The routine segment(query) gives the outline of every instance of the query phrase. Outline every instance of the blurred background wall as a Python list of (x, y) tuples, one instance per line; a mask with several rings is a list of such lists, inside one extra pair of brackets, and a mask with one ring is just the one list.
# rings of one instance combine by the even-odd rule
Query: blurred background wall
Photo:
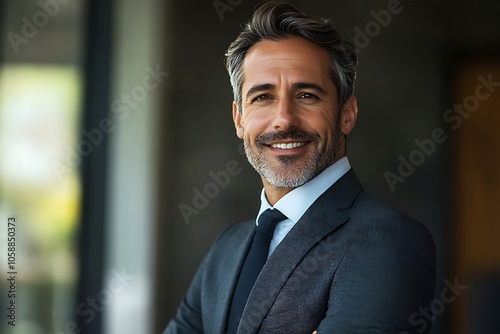
[[(223, 63), (224, 51), (250, 17), (258, 2), (247, 0), (169, 1), (95, 0), (54, 0), (26, 1), (0, 0), (0, 220), (0, 256), (7, 259), (7, 218), (14, 217), (17, 223), (16, 278), (16, 328), (7, 324), (8, 284), (1, 279), (1, 333), (159, 333), (172, 317), (199, 264), (214, 238), (228, 225), (255, 217), (259, 204), (260, 180), (247, 162), (231, 121), (232, 92)], [(360, 58), (356, 91), (360, 111), (358, 121), (347, 145), (351, 164), (368, 191), (420, 219), (432, 233), (438, 249), (438, 276), (435, 301), (429, 307), (436, 313), (430, 321), (423, 313), (414, 318), (420, 328), (433, 320), (433, 333), (499, 333), (500, 209), (500, 145), (499, 124), (500, 41), (499, 2), (490, 0), (468, 1), (303, 1), (289, 1), (310, 14), (331, 18), (342, 33), (356, 44)], [(213, 174), (232, 171), (228, 184), (216, 184)], [(9, 271), (7, 260), (0, 261), (2, 277)]]

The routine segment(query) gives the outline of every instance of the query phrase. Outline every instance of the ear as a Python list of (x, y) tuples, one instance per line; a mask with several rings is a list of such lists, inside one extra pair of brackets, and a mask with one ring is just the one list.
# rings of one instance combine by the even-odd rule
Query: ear
[(341, 110), (340, 125), (341, 131), (344, 135), (348, 135), (354, 127), (357, 117), (358, 111), (357, 102), (355, 96), (353, 95), (345, 102)]
[(241, 118), (241, 114), (239, 110), (238, 111), (238, 106), (236, 102), (234, 101), (233, 100), (232, 107), (233, 119), (236, 130), (236, 132), (237, 136), (241, 139), (243, 139), (243, 127)]

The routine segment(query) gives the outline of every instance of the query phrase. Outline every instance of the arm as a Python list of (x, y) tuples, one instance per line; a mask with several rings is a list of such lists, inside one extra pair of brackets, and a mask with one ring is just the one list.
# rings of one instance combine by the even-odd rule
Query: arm
[(378, 333), (390, 334), (429, 333), (433, 317), (429, 311), (435, 288), (435, 263), (436, 259), (434, 242), (426, 228), (419, 223), (405, 216), (402, 221), (400, 216), (395, 222), (385, 223), (374, 222), (363, 236), (352, 243), (333, 279), (327, 313), (318, 328), (318, 333)]

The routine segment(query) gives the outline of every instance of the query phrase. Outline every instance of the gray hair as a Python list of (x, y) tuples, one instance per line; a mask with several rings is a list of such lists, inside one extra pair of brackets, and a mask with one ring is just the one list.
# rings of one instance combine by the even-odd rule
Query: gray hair
[(353, 95), (357, 63), (357, 57), (354, 45), (349, 41), (343, 39), (330, 20), (311, 16), (302, 12), (289, 3), (279, 2), (267, 2), (256, 10), (251, 20), (245, 25), (244, 29), (230, 45), (226, 53), (225, 64), (229, 74), (235, 100), (241, 114), (242, 106), (243, 62), (246, 54), (251, 47), (260, 41), (267, 40), (277, 41), (291, 37), (301, 37), (321, 46), (329, 53), (331, 76), (337, 90), (339, 109), (343, 106), (347, 99)]

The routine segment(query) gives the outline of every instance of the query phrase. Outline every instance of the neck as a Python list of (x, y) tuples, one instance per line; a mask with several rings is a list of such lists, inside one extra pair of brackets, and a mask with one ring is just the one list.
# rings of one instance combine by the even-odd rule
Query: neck
[(266, 197), (270, 205), (273, 206), (283, 197), (295, 188), (289, 188), (277, 187), (271, 184), (264, 179), (262, 179), (263, 184)]

